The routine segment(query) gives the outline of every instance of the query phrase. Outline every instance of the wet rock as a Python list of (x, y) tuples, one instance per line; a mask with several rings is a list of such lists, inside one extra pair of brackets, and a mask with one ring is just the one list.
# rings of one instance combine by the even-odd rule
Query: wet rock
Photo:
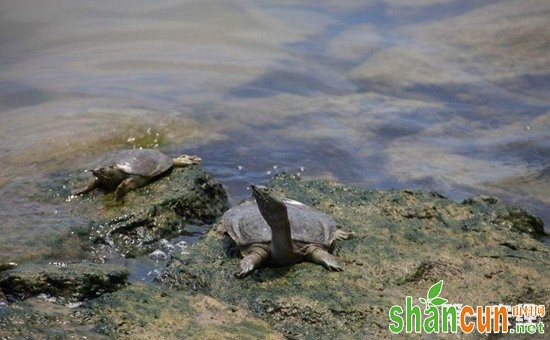
[(97, 191), (90, 195), (73, 199), (78, 208), (82, 208), (84, 214), (97, 215), (96, 220), (91, 223), (89, 227), (79, 233), (83, 235), (88, 235), (93, 242), (107, 244), (115, 248), (125, 256), (130, 257), (149, 253), (160, 246), (160, 241), (164, 239), (174, 237), (186, 232), (189, 227), (203, 226), (207, 227), (215, 221), (228, 207), (227, 196), (221, 184), (215, 180), (198, 165), (194, 165), (183, 168), (176, 168), (165, 176), (141, 188), (129, 192), (121, 202), (113, 202), (113, 192)]
[(158, 260), (161, 261), (167, 259), (168, 255), (163, 251), (159, 249), (157, 249), (148, 255), (150, 259), (154, 260)]
[(243, 280), (234, 278), (240, 260), (230, 239), (213, 231), (204, 236), (188, 253), (173, 256), (167, 268), (165, 282), (184, 291), (191, 291), (246, 310), (265, 321), (275, 330), (291, 338), (322, 338), (331, 337), (348, 338), (390, 337), (388, 311), (392, 305), (404, 305), (405, 296), (422, 297), (435, 282), (445, 280), (442, 296), (452, 303), (479, 305), (526, 303), (549, 305), (550, 288), (543, 283), (550, 281), (549, 247), (535, 238), (542, 233), (540, 220), (522, 209), (505, 204), (494, 198), (475, 198), (459, 203), (447, 199), (436, 193), (415, 191), (379, 191), (359, 189), (323, 181), (301, 181), (295, 176), (281, 175), (273, 179), (272, 186), (285, 196), (304, 202), (330, 214), (346, 229), (354, 232), (354, 239), (336, 242), (335, 254), (344, 268), (343, 272), (328, 272), (323, 267), (307, 262), (284, 268), (262, 268)]
[[(355, 238), (336, 242), (335, 253), (345, 270), (341, 272), (328, 272), (323, 267), (307, 262), (284, 268), (261, 268), (243, 280), (234, 278), (240, 259), (234, 243), (227, 237), (211, 231), (196, 244), (185, 248), (188, 252), (174, 251), (160, 284), (151, 285), (135, 282), (75, 306), (61, 305), (37, 297), (12, 303), (0, 309), (0, 328), (3, 336), (15, 338), (25, 337), (64, 338), (82, 336), (93, 338), (285, 338), (390, 338), (388, 311), (392, 305), (404, 305), (405, 296), (423, 297), (431, 285), (444, 279), (442, 296), (450, 302), (473, 305), (532, 303), (550, 307), (550, 290), (546, 284), (550, 278), (549, 247), (538, 240), (539, 220), (521, 209), (507, 205), (494, 198), (476, 197), (457, 204), (435, 193), (414, 191), (379, 191), (359, 189), (323, 181), (300, 181), (297, 177), (282, 175), (275, 178), (272, 185), (279, 192), (329, 213), (347, 230), (354, 232)], [(41, 278), (33, 285), (44, 289), (19, 289), (24, 297), (47, 291), (52, 282), (65, 282), (60, 274), (39, 275), (40, 270), (24, 270), (26, 264), (0, 273), (0, 279), (23, 277), (20, 270)], [(160, 239), (157, 248), (170, 253), (171, 242)], [(26, 287), (24, 279), (11, 280), (9, 286)], [(84, 274), (76, 273), (70, 286), (79, 286), (77, 277), (85, 278)], [(7, 292), (2, 282), (1, 289), (11, 301), (16, 294)], [(72, 297), (74, 293), (54, 293)], [(541, 321), (550, 322), (548, 314)]]
[(3, 271), (15, 268), (17, 265), (16, 263), (12, 262), (0, 262), (0, 272)]
[(542, 219), (536, 216), (531, 215), (524, 210), (518, 207), (514, 207), (504, 203), (500, 202), (497, 198), (488, 196), (477, 196), (464, 200), (464, 204), (472, 206), (474, 210), (479, 212), (483, 215), (489, 216), (487, 221), (497, 228), (503, 228), (522, 233), (528, 233), (536, 237), (544, 236), (544, 227)]
[(44, 299), (38, 298), (31, 298), (24, 301), (11, 304), (5, 308), (0, 308), (0, 333), (3, 339), (66, 339), (70, 338), (79, 339), (109, 339), (108, 337), (94, 331), (94, 325), (88, 323), (86, 317), (86, 310), (78, 308), (71, 308), (67, 306), (53, 303)]
[(43, 294), (45, 296), (68, 301), (80, 301), (97, 297), (107, 292), (115, 291), (125, 286), (129, 272), (123, 267), (111, 264), (75, 263), (70, 264), (60, 263), (44, 264), (45, 265), (31, 264), (22, 265), (15, 269), (0, 272), (0, 290), (10, 302), (16, 301)]
[(2, 308), (6, 306), (7, 306), (8, 303), (7, 299), (1, 290), (0, 291), (0, 308)]
[(224, 303), (212, 297), (201, 294), (190, 295), (184, 291), (175, 291), (139, 284), (135, 284), (125, 289), (102, 297), (91, 304), (90, 312), (91, 318), (98, 322), (96, 329), (109, 336), (120, 336), (148, 338), (205, 338), (209, 339), (222, 338), (240, 338), (245, 334), (251, 338), (265, 338), (282, 339), (283, 337), (274, 332), (268, 324), (245, 309)]
[(164, 287), (135, 283), (118, 291), (105, 294), (76, 308), (71, 308), (36, 298), (13, 304), (8, 308), (0, 311), (0, 326), (2, 336), (9, 338), (22, 338), (31, 336), (35, 338), (74, 338), (107, 339), (117, 338), (162, 339), (205, 339), (240, 338), (285, 339), (282, 335), (273, 330), (270, 325), (245, 308), (229, 305), (209, 296), (201, 294), (188, 295), (188, 292), (170, 290)]

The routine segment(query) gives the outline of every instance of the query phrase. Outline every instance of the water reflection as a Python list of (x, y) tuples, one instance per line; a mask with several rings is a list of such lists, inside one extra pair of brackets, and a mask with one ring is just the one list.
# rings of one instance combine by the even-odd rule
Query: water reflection
[[(550, 221), (549, 171), (550, 147), (550, 62), (547, 31), (550, 6), (545, 0), (515, 1), (394, 0), (302, 2), (192, 1), (63, 1), (47, 2), (32, 0), (0, 3), (0, 148), (1, 232), (13, 235), (1, 242), (10, 242), (10, 250), (19, 246), (34, 250), (24, 235), (34, 235), (72, 227), (76, 221), (63, 214), (63, 202), (35, 197), (42, 188), (59, 188), (60, 174), (77, 174), (113, 150), (138, 146), (156, 146), (173, 155), (184, 152), (201, 154), (205, 166), (228, 187), (233, 203), (250, 194), (245, 189), (249, 182), (266, 183), (272, 171), (300, 172), (303, 176), (332, 178), (342, 182), (379, 188), (408, 187), (439, 191), (456, 200), (475, 193), (493, 194), (523, 205)], [(46, 240), (41, 247), (51, 247)]]

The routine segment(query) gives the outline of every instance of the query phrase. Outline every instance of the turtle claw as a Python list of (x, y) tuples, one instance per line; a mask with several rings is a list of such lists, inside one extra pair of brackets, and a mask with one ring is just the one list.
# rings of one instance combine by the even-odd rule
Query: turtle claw
[(240, 263), (240, 271), (234, 274), (238, 278), (243, 278), (253, 271), (256, 268), (258, 260), (254, 253), (243, 258)]
[(326, 253), (319, 257), (319, 264), (323, 265), (324, 267), (330, 271), (338, 272), (343, 271), (343, 268), (337, 263), (335, 258), (331, 255), (327, 253)]
[(343, 268), (339, 265), (336, 263), (325, 263), (324, 266), (330, 271), (338, 272), (343, 271)]
[(239, 278), (243, 278), (247, 276), (248, 274), (252, 272), (254, 268), (247, 268), (245, 269), (241, 267), (241, 271), (234, 274), (235, 277)]
[(241, 279), (245, 277), (249, 274), (249, 272), (245, 272), (242, 271), (234, 273), (234, 276), (237, 278)]

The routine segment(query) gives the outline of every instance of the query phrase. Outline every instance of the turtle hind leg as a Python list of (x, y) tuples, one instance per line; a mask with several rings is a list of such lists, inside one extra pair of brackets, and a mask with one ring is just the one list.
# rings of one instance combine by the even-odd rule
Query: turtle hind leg
[(115, 192), (115, 201), (119, 201), (126, 193), (130, 191), (138, 188), (143, 186), (149, 182), (149, 179), (145, 177), (137, 176), (130, 176), (122, 181), (117, 187), (116, 191)]
[(335, 240), (346, 240), (351, 238), (354, 237), (354, 233), (350, 231), (350, 232), (345, 231), (341, 229), (336, 229), (335, 236)]
[(309, 261), (317, 264), (322, 265), (327, 269), (331, 271), (343, 271), (343, 269), (338, 263), (335, 257), (322, 247), (315, 245), (310, 245), (302, 251), (302, 255), (306, 257)]
[(249, 274), (254, 270), (260, 266), (269, 256), (269, 251), (264, 248), (260, 246), (252, 246), (250, 250), (247, 254), (241, 261), (239, 267), (240, 271), (234, 274), (238, 278), (243, 278)]

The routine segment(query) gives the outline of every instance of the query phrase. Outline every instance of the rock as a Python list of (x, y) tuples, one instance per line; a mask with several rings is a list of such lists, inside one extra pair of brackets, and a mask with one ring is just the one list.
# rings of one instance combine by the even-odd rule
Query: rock
[(17, 265), (16, 263), (12, 262), (0, 262), (0, 272), (3, 271), (15, 268)]
[(68, 301), (80, 301), (97, 297), (107, 292), (116, 291), (127, 284), (128, 271), (124, 267), (116, 265), (85, 263), (55, 263), (42, 265), (34, 264), (25, 264), (10, 270), (0, 272), (0, 290), (10, 302), (16, 301), (43, 294), (48, 297), (59, 298)]
[[(147, 285), (138, 282), (118, 285), (118, 291), (84, 294), (87, 289), (78, 289), (76, 296), (97, 296), (77, 306), (63, 306), (43, 299), (31, 298), (0, 308), (0, 328), (5, 338), (39, 337), (46, 338), (86, 337), (91, 338), (281, 338), (390, 338), (388, 310), (393, 305), (404, 305), (405, 296), (423, 297), (431, 286), (440, 280), (445, 280), (441, 296), (451, 303), (478, 305), (533, 303), (550, 308), (550, 287), (549, 247), (537, 239), (541, 232), (540, 220), (521, 209), (510, 206), (494, 198), (478, 196), (457, 204), (436, 193), (416, 191), (379, 191), (354, 188), (325, 181), (302, 181), (293, 176), (279, 175), (271, 184), (277, 191), (330, 214), (346, 229), (354, 232), (355, 238), (336, 242), (337, 258), (344, 268), (344, 272), (328, 272), (323, 267), (307, 262), (284, 268), (261, 268), (245, 279), (236, 279), (233, 275), (240, 261), (235, 244), (228, 238), (212, 230), (185, 252), (173, 252), (161, 284)], [(24, 297), (48, 290), (52, 278), (58, 288), (53, 294), (72, 297), (75, 292), (66, 287), (82, 286), (87, 276), (75, 269), (69, 279), (55, 272), (42, 276), (39, 269), (29, 270), (21, 265), (16, 268), (0, 272), (1, 289), (11, 301), (18, 296)], [(6, 286), (19, 287), (20, 295), (7, 292)], [(159, 250), (171, 243), (159, 240)], [(37, 280), (18, 279), (27, 276), (39, 276)], [(137, 199), (131, 191), (125, 199)], [(547, 312), (542, 322), (550, 322)], [(31, 285), (20, 282), (37, 282)]]
[(186, 339), (190, 338), (199, 339), (245, 338), (284, 339), (282, 335), (273, 330), (270, 325), (243, 308), (226, 304), (207, 295), (170, 290), (163, 287), (135, 283), (118, 291), (104, 295), (79, 307), (71, 308), (36, 299), (30, 299), (22, 303), (14, 304), (8, 309), (0, 310), (0, 325), (3, 337), (10, 338), (73, 338), (110, 339), (115, 338)]
[(227, 195), (221, 184), (215, 180), (198, 165), (194, 165), (183, 168), (176, 168), (165, 176), (143, 187), (129, 192), (120, 203), (113, 203), (113, 193), (94, 193), (87, 196), (76, 198), (78, 204), (85, 214), (96, 214), (96, 220), (79, 233), (83, 235), (89, 235), (90, 239), (96, 243), (108, 244), (127, 257), (132, 257), (149, 253), (160, 246), (159, 242), (164, 239), (177, 236), (186, 231), (189, 226), (209, 226), (228, 209)]
[[(83, 187), (89, 180), (85, 174), (73, 176), (66, 182), (67, 176), (54, 176), (39, 193), (49, 192), (39, 197), (47, 203), (53, 191), (55, 203), (63, 206), (63, 213), (69, 217), (60, 221), (70, 227), (67, 237), (55, 242), (59, 247), (53, 248), (48, 257), (70, 259), (76, 254), (87, 261), (66, 264), (61, 260), (52, 264), (30, 264), (15, 257), (19, 265), (6, 261), (0, 263), (0, 333), (7, 338), (41, 337), (48, 338), (84, 337), (95, 338), (112, 338), (110, 334), (133, 334), (140, 337), (144, 334), (172, 336), (174, 331), (187, 337), (196, 334), (214, 335), (223, 333), (237, 335), (241, 332), (260, 335), (269, 334), (277, 337), (266, 322), (254, 317), (244, 309), (236, 309), (207, 296), (188, 296), (187, 292), (177, 291), (175, 297), (171, 298), (153, 286), (127, 282), (129, 274), (126, 267), (110, 263), (119, 256), (117, 252), (127, 256), (146, 255), (161, 248), (166, 254), (186, 248), (185, 240), (174, 245), (168, 239), (187, 233), (204, 233), (229, 206), (224, 188), (198, 165), (176, 169), (143, 187), (128, 193), (121, 202), (114, 202), (112, 192), (95, 191), (85, 196), (64, 201), (69, 189)], [(82, 248), (92, 257), (81, 257)], [(226, 330), (226, 325), (233, 327), (234, 331)], [(217, 326), (210, 325), (212, 319)]]
[(331, 214), (347, 230), (354, 231), (355, 239), (336, 242), (336, 254), (344, 268), (343, 272), (332, 273), (317, 265), (305, 262), (289, 267), (259, 269), (244, 281), (232, 277), (240, 260), (234, 244), (230, 239), (212, 231), (200, 240), (187, 255), (173, 256), (166, 272), (166, 282), (184, 291), (191, 290), (248, 311), (267, 322), (275, 330), (290, 338), (348, 338), (390, 337), (388, 310), (392, 305), (404, 305), (405, 296), (422, 297), (438, 280), (445, 280), (442, 296), (452, 303), (479, 305), (529, 303), (549, 305), (550, 288), (544, 283), (550, 282), (549, 247), (535, 238), (543, 232), (541, 220), (521, 209), (507, 205), (494, 198), (478, 197), (459, 203), (447, 199), (436, 193), (416, 191), (379, 191), (359, 189), (323, 181), (304, 182), (293, 176), (279, 175), (271, 183), (278, 192)]
[(4, 295), (2, 291), (0, 289), (0, 308), (2, 308), (8, 305), (8, 303), (7, 299)]
[(97, 329), (106, 335), (117, 337), (123, 335), (127, 337), (154, 338), (204, 338), (208, 339), (229, 338), (240, 338), (244, 335), (251, 338), (261, 338), (284, 339), (266, 323), (243, 308), (229, 305), (209, 296), (202, 294), (189, 295), (186, 291), (173, 291), (139, 284), (135, 284), (128, 288), (102, 297), (91, 304), (90, 314), (92, 319), (98, 324)]
[(464, 200), (463, 204), (470, 205), (480, 216), (485, 215), (490, 217), (486, 220), (495, 227), (502, 228), (523, 233), (528, 233), (535, 237), (540, 237), (544, 235), (544, 226), (541, 218), (531, 215), (524, 210), (518, 207), (514, 207), (501, 202), (496, 197), (482, 196), (477, 196)]

